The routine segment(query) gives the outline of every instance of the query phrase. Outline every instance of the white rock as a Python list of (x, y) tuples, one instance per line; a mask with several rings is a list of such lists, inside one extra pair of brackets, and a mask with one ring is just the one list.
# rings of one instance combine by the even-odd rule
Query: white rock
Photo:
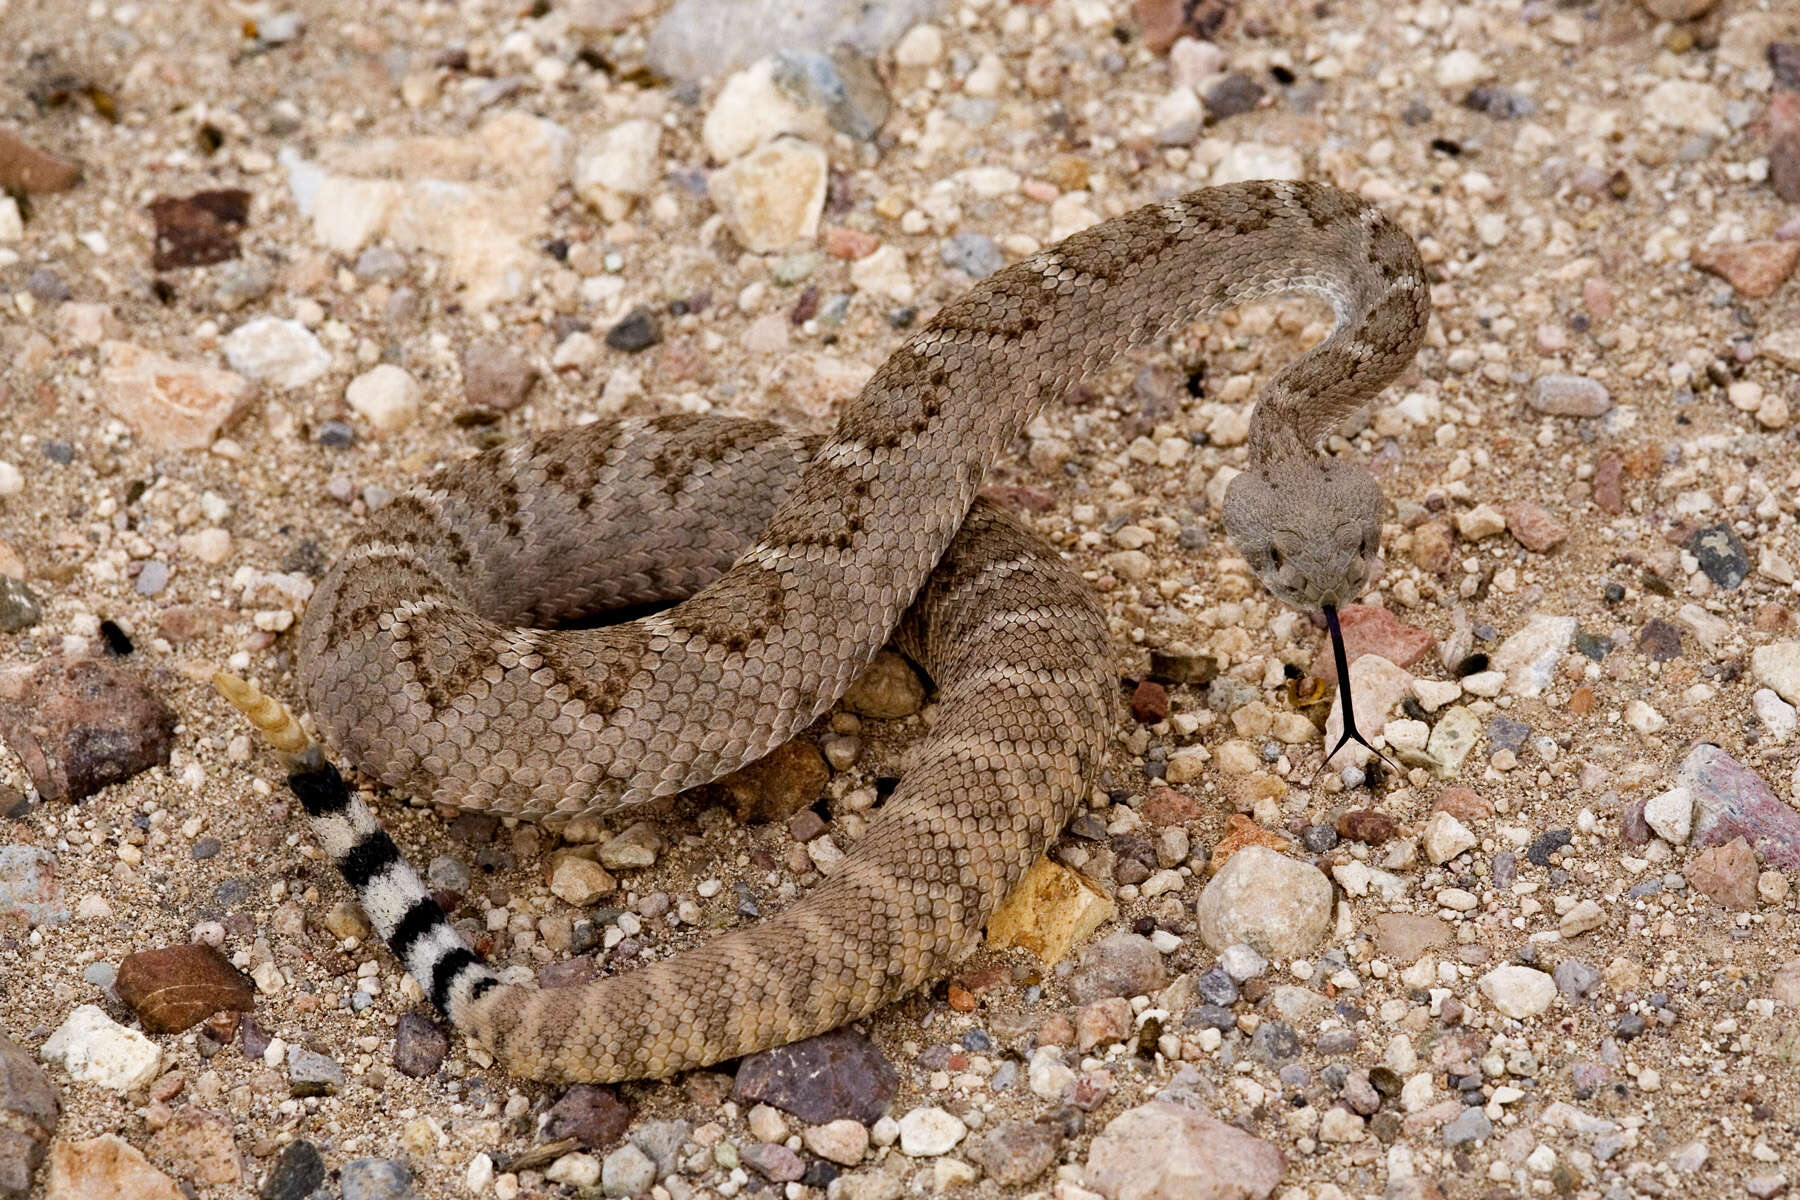
[(794, 102), (775, 80), (776, 61), (771, 55), (728, 77), (702, 125), (702, 141), (713, 161), (723, 164), (741, 156), (760, 144), (786, 133), (824, 141), (830, 139), (831, 129), (823, 112)]
[(1434, 66), (1434, 78), (1439, 86), (1445, 88), (1463, 88), (1491, 77), (1493, 70), (1476, 53), (1464, 49), (1455, 49), (1441, 56)]
[(1503, 532), (1507, 526), (1504, 516), (1491, 505), (1480, 504), (1456, 517), (1457, 532), (1466, 540), (1477, 541)]
[(1786, 641), (1756, 648), (1751, 655), (1752, 672), (1756, 681), (1773, 690), (1789, 703), (1800, 705), (1800, 642)]
[(1192, 88), (1176, 87), (1163, 94), (1154, 105), (1149, 119), (1150, 133), (1158, 145), (1183, 146), (1190, 144), (1201, 131), (1205, 115), (1204, 106)]
[(1272, 958), (1295, 958), (1315, 951), (1329, 930), (1332, 914), (1332, 888), (1329, 880), (1316, 868), (1263, 846), (1252, 845), (1236, 851), (1204, 888), (1197, 904), (1198, 931), (1206, 944), (1217, 952), (1237, 943), (1246, 943)]
[(239, 326), (223, 339), (221, 347), (231, 367), (245, 376), (288, 391), (311, 383), (331, 368), (332, 358), (314, 334), (297, 320), (260, 316)]
[(1575, 904), (1559, 921), (1559, 931), (1564, 938), (1571, 938), (1590, 931), (1606, 924), (1609, 918), (1605, 909), (1592, 899), (1583, 899)]
[(1226, 53), (1214, 43), (1189, 37), (1177, 38), (1167, 54), (1171, 81), (1176, 86), (1194, 88), (1224, 71), (1227, 61)]
[(0, 196), (0, 243), (16, 242), (24, 237), (24, 225), (22, 215), (15, 199), (11, 195)]
[(578, 1190), (591, 1188), (600, 1182), (602, 1171), (601, 1160), (587, 1153), (575, 1152), (560, 1156), (545, 1172), (545, 1178), (552, 1183), (562, 1184)]
[(1033, 1093), (1044, 1099), (1059, 1100), (1076, 1080), (1075, 1072), (1063, 1063), (1060, 1050), (1055, 1046), (1039, 1046), (1033, 1054), (1028, 1067), (1028, 1084)]
[(802, 1132), (802, 1140), (807, 1150), (820, 1157), (841, 1165), (853, 1166), (861, 1162), (869, 1143), (869, 1131), (862, 1123), (848, 1118), (842, 1118), (822, 1125), (809, 1127)]
[(20, 494), (24, 489), (24, 481), (22, 473), (13, 463), (0, 460), (0, 497), (8, 497)]
[[(1490, 659), (1492, 668), (1506, 673), (1508, 690), (1517, 697), (1530, 698), (1541, 695), (1551, 684), (1555, 668), (1574, 637), (1578, 623), (1576, 617), (1541, 614), (1532, 618), (1526, 627), (1505, 640)], [(1466, 679), (1463, 686), (1470, 687)]]
[(925, 68), (933, 66), (940, 62), (944, 53), (944, 40), (941, 31), (933, 24), (921, 23), (908, 30), (894, 47), (893, 56), (896, 65), (905, 68)]
[(95, 1005), (83, 1005), (75, 1009), (39, 1050), (43, 1061), (61, 1064), (73, 1079), (123, 1093), (148, 1084), (156, 1077), (162, 1060), (159, 1047), (147, 1037), (114, 1021)]
[(1633, 699), (1626, 704), (1623, 714), (1624, 720), (1630, 727), (1642, 734), (1654, 734), (1667, 727), (1667, 719), (1653, 707), (1641, 699)]
[(421, 387), (408, 372), (391, 364), (381, 364), (353, 379), (346, 389), (346, 402), (377, 432), (392, 432), (404, 428), (415, 419), (420, 405)]
[(941, 1108), (929, 1106), (914, 1109), (899, 1119), (900, 1146), (902, 1153), (914, 1157), (933, 1157), (945, 1154), (955, 1147), (967, 1135), (967, 1126), (959, 1118)]
[(1644, 98), (1640, 110), (1647, 119), (1656, 125), (1688, 132), (1724, 136), (1729, 132), (1725, 119), (1725, 98), (1715, 86), (1705, 82), (1681, 79), (1667, 79), (1658, 84)]
[(735, 160), (709, 177), (709, 196), (746, 249), (759, 253), (779, 251), (816, 236), (826, 193), (828, 166), (825, 152), (816, 144), (785, 136)]
[(1211, 181), (1214, 185), (1260, 179), (1299, 180), (1304, 177), (1304, 162), (1298, 149), (1291, 146), (1246, 142), (1230, 146), (1211, 172)]
[(906, 251), (888, 242), (850, 265), (849, 272), (852, 285), (859, 291), (887, 298), (903, 304), (911, 301), (916, 293), (907, 264)]
[(1479, 982), (1479, 989), (1501, 1014), (1516, 1019), (1526, 1019), (1544, 1013), (1556, 999), (1557, 991), (1554, 979), (1547, 973), (1520, 965), (1509, 964), (1498, 967), (1483, 976)]
[(1462, 694), (1462, 687), (1459, 682), (1451, 680), (1414, 679), (1414, 695), (1426, 712), (1434, 712), (1446, 705), (1455, 702)]
[(1767, 735), (1772, 741), (1781, 742), (1792, 736), (1800, 719), (1800, 715), (1794, 707), (1767, 688), (1759, 688), (1752, 696), (1753, 708)]
[(1434, 813), (1426, 825), (1423, 835), (1423, 845), (1429, 861), (1439, 866), (1477, 845), (1477, 839), (1467, 827), (1448, 812), (1440, 810)]
[(614, 126), (576, 158), (572, 182), (575, 194), (608, 221), (619, 221), (628, 214), (635, 199), (649, 193), (658, 182), (662, 129), (656, 122), (644, 119), (631, 119)]
[[(1405, 669), (1376, 654), (1364, 654), (1350, 664), (1350, 691), (1354, 700), (1358, 729), (1371, 740), (1384, 732), (1390, 713), (1414, 692), (1414, 679)], [(1325, 744), (1334, 747), (1342, 733), (1342, 709), (1343, 689), (1339, 688), (1326, 721)], [(1368, 755), (1359, 747), (1346, 747), (1342, 756), (1336, 759), (1338, 765), (1362, 760), (1348, 757), (1352, 754)]]
[(1688, 788), (1679, 786), (1651, 798), (1646, 803), (1644, 813), (1646, 822), (1657, 835), (1672, 845), (1686, 844), (1692, 830), (1694, 810), (1694, 798)]

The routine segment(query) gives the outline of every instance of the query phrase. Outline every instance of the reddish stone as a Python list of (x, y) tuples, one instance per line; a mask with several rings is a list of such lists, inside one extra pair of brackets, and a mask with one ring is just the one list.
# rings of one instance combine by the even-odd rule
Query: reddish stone
[(1221, 869), (1234, 853), (1249, 846), (1258, 845), (1272, 849), (1280, 853), (1287, 853), (1295, 849), (1292, 842), (1264, 829), (1242, 814), (1233, 814), (1229, 819), (1226, 833), (1213, 848), (1209, 862), (1209, 869), (1214, 873)]
[(1184, 824), (1198, 820), (1202, 815), (1201, 806), (1186, 795), (1167, 787), (1153, 787), (1139, 810), (1144, 819), (1157, 826)]
[(1624, 471), (1624, 462), (1616, 455), (1608, 454), (1596, 464), (1594, 477), (1593, 496), (1596, 504), (1608, 514), (1619, 515), (1625, 510), (1622, 492), (1622, 482)]
[(877, 235), (860, 230), (833, 225), (824, 231), (824, 248), (829, 256), (844, 260), (858, 260), (874, 252), (881, 245)]
[(1567, 528), (1541, 505), (1526, 501), (1507, 505), (1504, 511), (1508, 530), (1517, 541), (1529, 551), (1542, 554), (1553, 548), (1567, 537)]
[(1160, 684), (1144, 679), (1136, 685), (1130, 703), (1133, 718), (1141, 724), (1154, 724), (1168, 717), (1169, 703), (1166, 689)]
[(1390, 815), (1372, 810), (1361, 809), (1344, 812), (1336, 819), (1336, 829), (1340, 837), (1346, 840), (1378, 845), (1390, 840), (1398, 831), (1398, 822)]
[(180, 1033), (220, 1011), (253, 1012), (255, 991), (250, 979), (229, 962), (215, 947), (198, 944), (187, 944), (137, 952), (122, 959), (113, 985), (119, 997), (138, 1017), (146, 1030), (155, 1033)]
[(1695, 267), (1722, 277), (1741, 295), (1751, 298), (1765, 298), (1771, 295), (1789, 278), (1800, 263), (1800, 242), (1759, 241), (1696, 247), (1689, 258)]
[(1777, 602), (1766, 602), (1758, 607), (1754, 615), (1754, 627), (1757, 631), (1767, 633), (1781, 633), (1789, 631), (1793, 625), (1792, 613), (1783, 605)]
[(1444, 811), (1465, 824), (1484, 819), (1492, 813), (1491, 805), (1477, 793), (1467, 787), (1447, 787), (1440, 795), (1434, 806), (1434, 811)]
[(1135, 0), (1133, 9), (1141, 29), (1142, 41), (1155, 54), (1165, 53), (1180, 37), (1187, 36), (1205, 40), (1214, 40), (1232, 16), (1235, 5), (1231, 0)]
[(1755, 855), (1747, 841), (1740, 836), (1727, 843), (1701, 851), (1689, 863), (1684, 873), (1690, 884), (1715, 902), (1725, 907), (1747, 911), (1755, 908), (1757, 900), (1757, 865)]
[(81, 180), (81, 170), (79, 166), (28, 144), (8, 129), (0, 128), (0, 190), (28, 195), (70, 190)]
[(1423, 570), (1440, 575), (1447, 574), (1455, 564), (1455, 539), (1448, 522), (1441, 520), (1433, 520), (1420, 526), (1412, 532), (1410, 555), (1413, 562)]
[[(1353, 663), (1364, 654), (1375, 654), (1403, 668), (1408, 667), (1420, 660), (1435, 643), (1435, 636), (1428, 630), (1406, 625), (1386, 609), (1372, 605), (1349, 605), (1340, 610), (1339, 616), (1348, 661)], [(1336, 670), (1329, 639), (1327, 637), (1313, 663), (1312, 674), (1330, 685), (1336, 684)]]
[(106, 786), (168, 761), (176, 722), (174, 713), (141, 676), (115, 663), (98, 659), (69, 661), (52, 656), (26, 671), (0, 678), (0, 735), (21, 759), (41, 795), (50, 801), (81, 800)]

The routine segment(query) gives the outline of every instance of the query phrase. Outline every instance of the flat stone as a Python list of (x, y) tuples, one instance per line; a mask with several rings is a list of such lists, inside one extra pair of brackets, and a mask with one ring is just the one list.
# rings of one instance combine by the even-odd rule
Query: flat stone
[(242, 1179), (242, 1166), (229, 1119), (191, 1104), (182, 1104), (174, 1109), (167, 1123), (152, 1136), (147, 1147), (151, 1157), (179, 1178), (209, 1185), (233, 1185)]
[(605, 1149), (618, 1142), (628, 1128), (632, 1113), (630, 1106), (621, 1101), (612, 1088), (600, 1085), (577, 1084), (570, 1087), (548, 1111), (541, 1135), (546, 1142), (574, 1138), (587, 1150)]
[(1064, 1138), (1062, 1130), (1050, 1121), (1003, 1121), (964, 1144), (964, 1155), (1002, 1187), (1022, 1187), (1037, 1180), (1056, 1163)]
[(253, 392), (250, 382), (234, 372), (208, 366), (185, 363), (132, 343), (110, 339), (102, 344), (99, 398), (106, 408), (132, 428), (146, 444), (157, 450), (204, 449), (249, 406)]
[(1553, 977), (1545, 972), (1518, 965), (1508, 964), (1496, 968), (1482, 977), (1478, 985), (1479, 989), (1502, 1015), (1521, 1020), (1537, 1016), (1547, 1010), (1556, 997), (1557, 989)]
[(1527, 398), (1528, 405), (1536, 411), (1549, 415), (1582, 418), (1595, 418), (1605, 415), (1611, 408), (1612, 402), (1608, 389), (1598, 381), (1572, 374), (1553, 374), (1537, 378)]
[(52, 656), (25, 670), (0, 675), (0, 736), (22, 760), (37, 790), (48, 801), (77, 801), (168, 760), (177, 718), (171, 709), (139, 674), (109, 659), (66, 660)]
[[(1365, 654), (1376, 655), (1401, 668), (1408, 668), (1421, 659), (1436, 644), (1436, 637), (1430, 630), (1404, 623), (1390, 611), (1380, 606), (1355, 604), (1345, 606), (1339, 611), (1340, 628), (1344, 639), (1347, 661), (1354, 664)], [(1311, 675), (1334, 687), (1337, 681), (1334, 656), (1328, 638), (1322, 644), (1311, 666)]]
[(125, 1196), (135, 1200), (188, 1200), (175, 1181), (151, 1164), (143, 1154), (115, 1134), (107, 1133), (91, 1139), (56, 1142), (51, 1149), (45, 1194), (46, 1200), (119, 1200)]
[(1493, 1124), (1481, 1107), (1468, 1107), (1443, 1126), (1440, 1137), (1444, 1146), (1452, 1148), (1486, 1140), (1493, 1132)]
[(646, 51), (646, 62), (660, 75), (683, 81), (705, 81), (738, 69), (786, 47), (851, 45), (864, 58), (877, 59), (914, 26), (932, 20), (944, 9), (944, 0), (896, 0), (874, 6), (857, 0), (825, 0), (798, 6), (786, 0), (749, 0), (722, 6), (714, 0), (676, 0), (652, 30)]
[(42, 1061), (60, 1064), (73, 1079), (122, 1093), (142, 1087), (154, 1079), (161, 1065), (160, 1048), (144, 1035), (116, 1023), (94, 1004), (77, 1007), (38, 1051)]
[(1262, 846), (1248, 846), (1236, 852), (1204, 888), (1197, 906), (1198, 930), (1204, 942), (1216, 952), (1237, 943), (1247, 943), (1269, 957), (1279, 959), (1300, 957), (1317, 949), (1330, 927), (1333, 905), (1331, 882), (1314, 867)]
[(550, 890), (557, 898), (574, 907), (586, 907), (617, 890), (617, 882), (597, 861), (574, 854), (560, 854), (554, 858), (549, 885)]
[(1127, 1110), (1109, 1122), (1090, 1147), (1087, 1165), (1089, 1183), (1108, 1200), (1266, 1200), (1280, 1183), (1286, 1165), (1280, 1150), (1236, 1127), (1186, 1107), (1158, 1100)]
[(772, 1182), (797, 1182), (805, 1175), (806, 1165), (799, 1155), (783, 1144), (759, 1142), (745, 1146), (739, 1151), (742, 1163)]
[(9, 129), (0, 128), (0, 191), (29, 195), (59, 192), (72, 189), (81, 181), (81, 168), (78, 164), (31, 145)]
[(1546, 553), (1560, 543), (1567, 537), (1567, 528), (1542, 506), (1531, 502), (1517, 502), (1504, 507), (1508, 531), (1526, 550), (1536, 553)]
[(967, 1127), (960, 1119), (943, 1109), (932, 1105), (911, 1110), (899, 1119), (899, 1142), (902, 1153), (912, 1157), (936, 1157), (947, 1153), (963, 1140), (967, 1133)]
[(30, 1194), (33, 1175), (44, 1158), (61, 1114), (60, 1096), (54, 1084), (24, 1049), (0, 1034), (0, 1200), (21, 1200)]
[(251, 980), (213, 946), (189, 944), (136, 952), (121, 960), (113, 989), (149, 1033), (178, 1033), (190, 1028), (217, 1012), (249, 1012), (254, 1010), (255, 988)]
[(1703, 743), (1691, 750), (1677, 774), (1677, 785), (1688, 789), (1695, 799), (1695, 812), (1691, 844), (1702, 848), (1721, 845), (1741, 837), (1747, 842), (1765, 867), (1788, 872), (1800, 870), (1800, 813), (1780, 799), (1756, 772), (1736, 761), (1717, 746)]
[(817, 234), (826, 192), (828, 165), (825, 152), (815, 144), (786, 136), (766, 144), (712, 173), (708, 182), (710, 196), (741, 244), (755, 254), (779, 251), (810, 240)]
[(1382, 913), (1375, 916), (1377, 950), (1385, 957), (1400, 965), (1411, 965), (1430, 951), (1448, 946), (1452, 942), (1453, 933), (1449, 925), (1437, 916), (1405, 913)]
[(324, 375), (332, 366), (332, 357), (313, 333), (298, 321), (264, 316), (253, 319), (237, 327), (221, 341), (221, 347), (231, 368), (245, 376), (281, 390), (291, 390), (305, 386)]
[(1114, 902), (1100, 887), (1069, 868), (1046, 858), (1035, 863), (989, 919), (986, 942), (994, 950), (1017, 945), (1037, 956), (1045, 965), (1055, 965), (1115, 914)]
[(807, 1127), (801, 1134), (804, 1146), (811, 1153), (829, 1161), (844, 1166), (854, 1166), (860, 1163), (869, 1146), (869, 1131), (863, 1123), (849, 1118), (839, 1119)]
[(613, 871), (643, 869), (654, 865), (663, 848), (663, 840), (655, 824), (647, 821), (638, 821), (604, 843), (599, 852), (601, 865)]
[(897, 1088), (898, 1074), (872, 1042), (849, 1028), (839, 1030), (749, 1056), (741, 1062), (732, 1091), (737, 1100), (767, 1103), (814, 1125), (845, 1118), (868, 1124), (884, 1114)]
[(1800, 241), (1767, 241), (1697, 246), (1691, 252), (1690, 260), (1695, 267), (1723, 278), (1740, 294), (1749, 298), (1766, 298), (1780, 288), (1800, 265)]
[(1556, 666), (1570, 645), (1578, 626), (1576, 617), (1541, 614), (1534, 617), (1525, 627), (1506, 639), (1490, 658), (1492, 668), (1506, 673), (1508, 690), (1515, 696), (1530, 698), (1541, 695), (1551, 684)]
[(1440, 865), (1477, 845), (1477, 838), (1463, 823), (1449, 813), (1440, 810), (1433, 813), (1427, 822), (1422, 835), (1421, 844), (1429, 861), (1436, 865)]
[(239, 236), (248, 222), (251, 194), (244, 189), (212, 189), (180, 197), (162, 196), (147, 205), (154, 227), (152, 267), (159, 272), (226, 261), (239, 257)]
[(1694, 856), (1688, 863), (1684, 873), (1690, 885), (1721, 906), (1742, 911), (1752, 911), (1757, 905), (1758, 872), (1756, 858), (1748, 842), (1741, 836), (1721, 845), (1707, 848)]
[(393, 1064), (400, 1073), (412, 1078), (429, 1078), (437, 1073), (449, 1050), (449, 1034), (424, 1012), (413, 1010), (402, 1014), (396, 1025)]
[(354, 378), (346, 388), (345, 401), (376, 432), (390, 433), (410, 426), (418, 415), (422, 394), (421, 386), (408, 372), (394, 365), (382, 363)]

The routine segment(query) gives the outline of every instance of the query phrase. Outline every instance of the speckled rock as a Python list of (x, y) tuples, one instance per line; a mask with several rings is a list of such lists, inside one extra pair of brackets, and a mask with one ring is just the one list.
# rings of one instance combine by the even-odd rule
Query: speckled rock
[(66, 660), (52, 657), (27, 670), (0, 674), (0, 735), (21, 759), (42, 797), (51, 801), (82, 800), (106, 786), (168, 761), (177, 717), (140, 674), (109, 659)]
[(254, 393), (249, 381), (239, 374), (214, 367), (181, 362), (158, 352), (120, 340), (103, 343), (99, 400), (152, 447), (166, 450), (205, 449), (249, 404)]
[(898, 1085), (898, 1074), (872, 1042), (851, 1029), (843, 1029), (746, 1057), (740, 1065), (734, 1086), (734, 1096), (741, 1101), (762, 1102), (791, 1113), (814, 1125), (847, 1117), (868, 1124), (884, 1114)]
[(1093, 1140), (1087, 1164), (1089, 1182), (1108, 1200), (1262, 1200), (1274, 1192), (1286, 1167), (1283, 1156), (1274, 1146), (1231, 1125), (1182, 1106), (1154, 1100), (1120, 1114)]
[(1102, 999), (1150, 994), (1166, 985), (1169, 975), (1161, 955), (1148, 938), (1120, 929), (1086, 950), (1069, 981), (1070, 996), (1077, 1004), (1086, 1005)]
[(1055, 1164), (1064, 1139), (1061, 1128), (1049, 1121), (1003, 1121), (965, 1143), (963, 1154), (1003, 1187), (1021, 1187), (1037, 1180)]
[(52, 1146), (46, 1182), (45, 1200), (118, 1200), (127, 1196), (133, 1200), (186, 1200), (186, 1195), (174, 1180), (151, 1164), (143, 1154), (115, 1134), (107, 1133), (91, 1139), (57, 1142)]
[(24, 1049), (0, 1034), (0, 1200), (22, 1200), (30, 1193), (34, 1173), (44, 1158), (62, 1111), (57, 1087)]
[(1205, 943), (1218, 952), (1235, 943), (1246, 943), (1272, 958), (1293, 958), (1312, 952), (1320, 943), (1330, 926), (1333, 904), (1331, 883), (1318, 869), (1263, 846), (1251, 845), (1237, 851), (1205, 887), (1197, 904), (1198, 930)]

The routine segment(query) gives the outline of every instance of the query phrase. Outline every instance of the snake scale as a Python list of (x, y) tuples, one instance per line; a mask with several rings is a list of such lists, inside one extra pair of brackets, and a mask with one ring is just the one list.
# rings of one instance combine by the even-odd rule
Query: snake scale
[[(328, 746), (384, 785), (447, 804), (561, 826), (576, 815), (613, 812), (708, 781), (763, 756), (831, 707), (890, 636), (938, 687), (938, 716), (901, 783), (836, 872), (783, 912), (652, 964), (562, 989), (506, 983), (468, 948), (321, 749), (289, 730), (290, 782), (379, 932), (450, 1020), (518, 1076), (569, 1082), (661, 1077), (830, 1030), (940, 976), (973, 948), (990, 913), (1067, 822), (1098, 773), (1117, 694), (1103, 612), (1058, 554), (977, 493), (984, 472), (1036, 411), (1102, 362), (1209, 313), (1284, 291), (1313, 292), (1334, 306), (1335, 330), (1272, 377), (1254, 411), (1247, 464), (1226, 492), (1225, 527), (1265, 585), (1284, 602), (1331, 612), (1363, 591), (1376, 559), (1382, 496), (1367, 471), (1319, 452), (1324, 436), (1411, 363), (1430, 314), (1426, 279), (1412, 239), (1374, 207), (1320, 183), (1251, 182), (1195, 191), (1108, 220), (990, 276), (948, 305), (889, 357), (821, 442), (758, 421), (688, 415), (592, 425), (542, 436), (443, 469), (374, 514), (312, 598), (297, 635), (302, 696)], [(557, 628), (617, 606), (674, 603), (651, 616), (602, 628)]]

